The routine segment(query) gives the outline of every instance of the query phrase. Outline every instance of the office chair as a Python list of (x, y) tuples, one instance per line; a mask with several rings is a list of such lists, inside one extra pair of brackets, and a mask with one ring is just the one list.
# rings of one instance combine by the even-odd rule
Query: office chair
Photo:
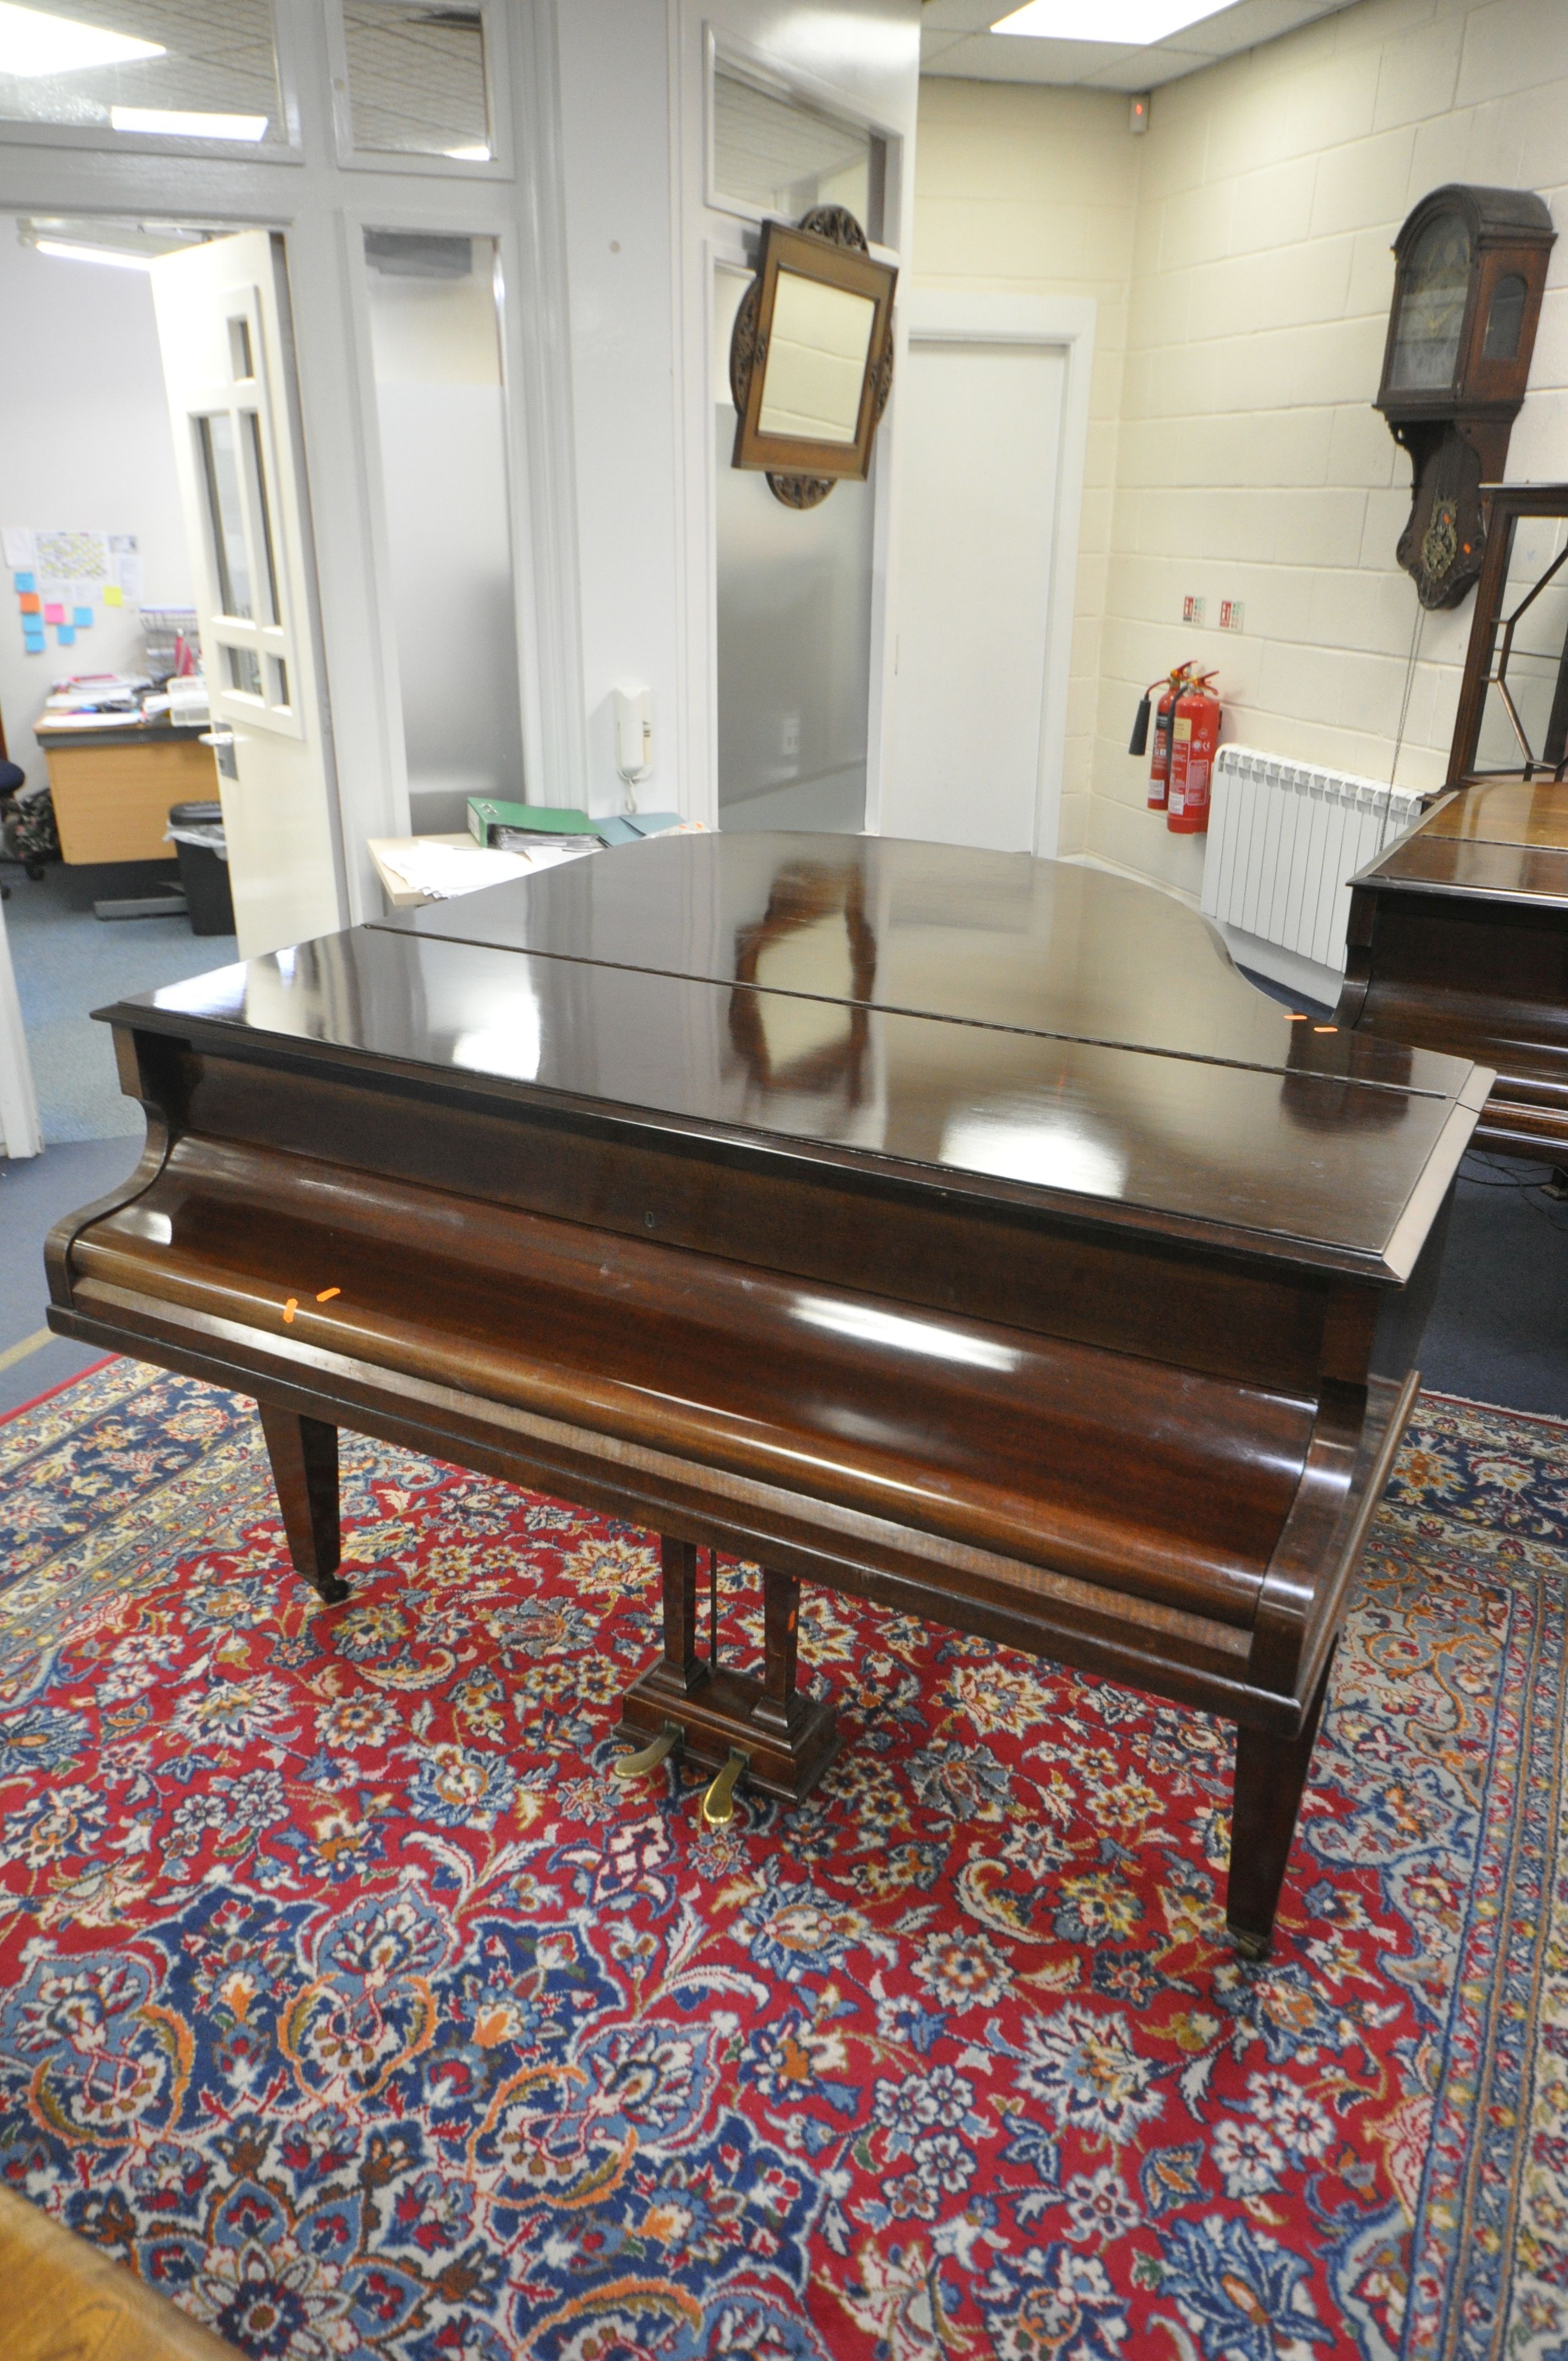
[[(28, 877), (36, 881), (42, 878), (42, 862), (24, 852), (13, 852), (8, 848), (7, 840), (16, 815), (16, 798), (17, 792), (25, 784), (26, 775), (22, 768), (9, 761), (3, 719), (0, 715), (0, 844), (7, 847), (0, 852), (0, 862), (22, 867)], [(10, 899), (10, 887), (0, 882), (0, 899)]]

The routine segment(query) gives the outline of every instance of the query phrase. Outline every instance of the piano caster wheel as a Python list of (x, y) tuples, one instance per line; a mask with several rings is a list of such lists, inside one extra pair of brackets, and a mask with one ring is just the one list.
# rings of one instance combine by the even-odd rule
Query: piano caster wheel
[(635, 1752), (617, 1758), (610, 1766), (613, 1777), (623, 1780), (636, 1778), (652, 1770), (681, 1744), (682, 1733), (676, 1725), (667, 1724), (646, 1746)]
[(718, 1829), (729, 1825), (734, 1815), (734, 1792), (737, 1783), (749, 1765), (749, 1756), (733, 1748), (726, 1763), (711, 1782), (704, 1795), (701, 1807), (703, 1820), (709, 1828)]
[(334, 1605), (348, 1599), (352, 1595), (351, 1587), (334, 1574), (319, 1576), (312, 1582), (312, 1587), (324, 1604)]
[(1271, 1947), (1271, 1936), (1232, 1927), (1229, 1931), (1237, 1950), (1242, 1959), (1251, 1963), (1262, 1961), (1268, 1957)]

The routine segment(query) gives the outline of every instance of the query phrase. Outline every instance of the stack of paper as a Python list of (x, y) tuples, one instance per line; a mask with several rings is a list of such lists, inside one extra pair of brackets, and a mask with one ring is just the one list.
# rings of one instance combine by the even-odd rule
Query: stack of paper
[(529, 874), (532, 864), (526, 856), (477, 848), (471, 850), (433, 841), (416, 843), (379, 853), (382, 866), (397, 874), (409, 888), (437, 899), (452, 898), (480, 888)]

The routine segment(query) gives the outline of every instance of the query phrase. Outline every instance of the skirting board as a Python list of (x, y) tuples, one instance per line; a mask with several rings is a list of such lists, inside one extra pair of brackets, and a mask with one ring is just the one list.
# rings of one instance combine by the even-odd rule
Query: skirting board
[[(1338, 1002), (1343, 980), (1343, 972), (1303, 958), (1299, 954), (1219, 920), (1213, 920), (1236, 964), (1266, 976), (1288, 990), (1330, 1010)], [(1096, 852), (1081, 851), (1058, 855), (1064, 860), (1122, 875), (1168, 892), (1189, 907), (1196, 907), (1195, 898), (1164, 884), (1162, 881)]]
[(1266, 976), (1301, 996), (1331, 1010), (1338, 1001), (1343, 981), (1343, 972), (1308, 959), (1288, 949), (1256, 937), (1224, 921), (1213, 920), (1237, 964)]

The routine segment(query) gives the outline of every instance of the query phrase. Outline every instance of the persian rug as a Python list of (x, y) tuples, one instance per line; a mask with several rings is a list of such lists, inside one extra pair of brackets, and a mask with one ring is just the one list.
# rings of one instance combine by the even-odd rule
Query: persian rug
[[(1517, 2361), (1568, 2356), (1568, 1882), (1561, 1857), (1568, 1428), (1429, 1397), (1378, 1519), (1340, 1660), (1269, 1963), (1241, 1964), (1222, 1934), (1231, 1741), (1212, 1720), (821, 1592), (809, 1599), (804, 1652), (839, 1700), (847, 1745), (820, 1794), (795, 1812), (748, 1798), (726, 1832), (701, 1831), (696, 1776), (671, 1765), (630, 1786), (609, 1776), (619, 1696), (654, 1648), (655, 1558), (646, 1534), (409, 1455), (345, 1437), (349, 1603), (327, 1609), (289, 1572), (251, 1405), (122, 1359), (0, 1427), (9, 1580), (0, 1601), (0, 2159), (5, 2180), (260, 2361)], [(724, 1651), (741, 1658), (760, 1643), (754, 1579), (723, 1570)]]

